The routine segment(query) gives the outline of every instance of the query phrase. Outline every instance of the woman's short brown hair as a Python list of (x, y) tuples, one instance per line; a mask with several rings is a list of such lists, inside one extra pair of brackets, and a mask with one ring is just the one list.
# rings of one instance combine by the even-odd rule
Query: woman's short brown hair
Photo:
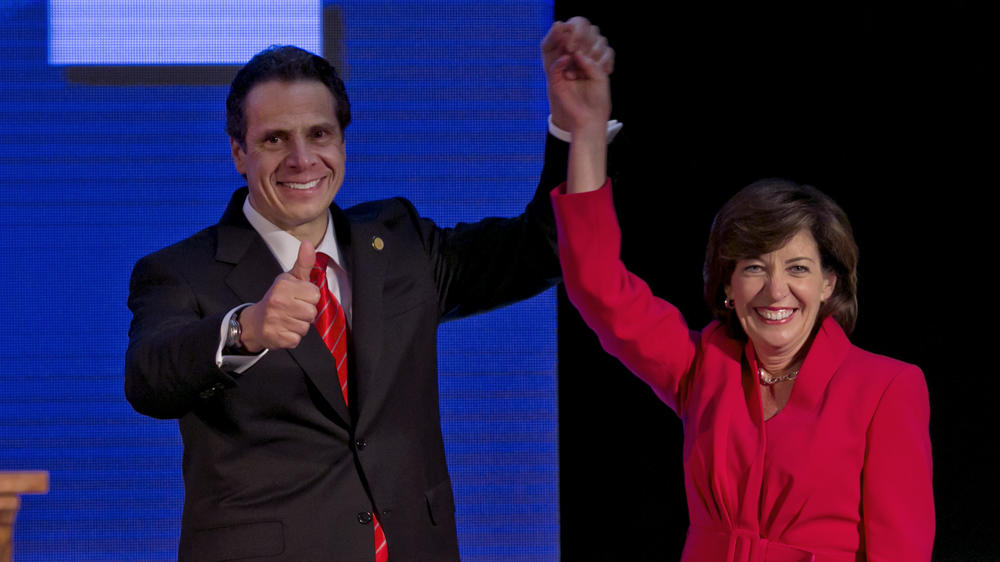
[(836, 275), (837, 279), (833, 294), (823, 304), (816, 319), (818, 324), (831, 315), (847, 334), (852, 333), (857, 317), (857, 271), (858, 251), (846, 213), (829, 197), (814, 187), (782, 179), (764, 179), (753, 183), (739, 191), (720, 210), (714, 219), (707, 248), (703, 275), (706, 302), (715, 317), (726, 325), (733, 336), (745, 338), (742, 328), (733, 311), (725, 306), (725, 289), (729, 284), (738, 260), (758, 257), (779, 249), (801, 230), (810, 232), (817, 244), (823, 269)]

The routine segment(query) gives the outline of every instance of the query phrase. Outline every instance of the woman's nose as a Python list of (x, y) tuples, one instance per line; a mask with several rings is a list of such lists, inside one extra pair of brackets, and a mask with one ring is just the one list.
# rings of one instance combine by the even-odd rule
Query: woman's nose
[(774, 301), (779, 301), (787, 295), (788, 291), (788, 284), (787, 280), (782, 274), (768, 276), (766, 291), (770, 298)]

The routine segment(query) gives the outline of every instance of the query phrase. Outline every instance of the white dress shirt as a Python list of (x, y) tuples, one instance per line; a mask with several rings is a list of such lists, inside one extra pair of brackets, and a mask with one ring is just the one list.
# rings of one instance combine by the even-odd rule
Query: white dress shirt
[[(286, 272), (290, 271), (297, 260), (300, 241), (292, 235), (269, 221), (253, 208), (248, 197), (243, 206), (244, 215), (263, 240), (280, 265), (282, 270)], [(343, 260), (336, 238), (331, 214), (327, 210), (327, 224), (325, 234), (315, 251), (325, 253), (331, 257), (326, 274), (329, 290), (342, 306), (349, 327), (352, 321), (351, 289), (347, 272), (343, 265)], [(256, 355), (223, 355), (223, 351), (230, 320), (233, 314), (252, 303), (245, 303), (229, 311), (224, 318), (220, 327), (220, 341), (216, 354), (216, 365), (224, 370), (239, 373), (248, 369), (267, 353), (267, 348)]]

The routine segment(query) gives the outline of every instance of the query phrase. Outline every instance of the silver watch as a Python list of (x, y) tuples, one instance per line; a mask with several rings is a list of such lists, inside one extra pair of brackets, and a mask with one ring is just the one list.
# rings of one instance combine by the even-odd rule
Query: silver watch
[(243, 348), (241, 341), (242, 330), (239, 318), (243, 309), (240, 309), (230, 316), (230, 318), (226, 335), (225, 348), (235, 350), (242, 350)]

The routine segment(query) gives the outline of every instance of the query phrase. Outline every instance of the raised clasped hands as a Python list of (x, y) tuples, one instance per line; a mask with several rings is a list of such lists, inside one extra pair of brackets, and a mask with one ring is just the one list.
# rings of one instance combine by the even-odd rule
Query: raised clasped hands
[(575, 134), (587, 127), (604, 131), (611, 107), (609, 76), (613, 70), (615, 53), (597, 27), (582, 17), (575, 17), (565, 22), (555, 22), (543, 40), (541, 46), (544, 66), (546, 73), (549, 101), (553, 122), (557, 127)]
[(300, 246), (296, 262), (290, 270), (277, 276), (268, 291), (260, 301), (245, 308), (241, 314), (242, 337), (241, 342), (248, 351), (255, 353), (264, 349), (296, 348), (316, 318), (320, 293), (318, 287), (310, 281), (310, 272), (315, 262), (316, 254), (314, 246), (309, 241), (303, 241)]

